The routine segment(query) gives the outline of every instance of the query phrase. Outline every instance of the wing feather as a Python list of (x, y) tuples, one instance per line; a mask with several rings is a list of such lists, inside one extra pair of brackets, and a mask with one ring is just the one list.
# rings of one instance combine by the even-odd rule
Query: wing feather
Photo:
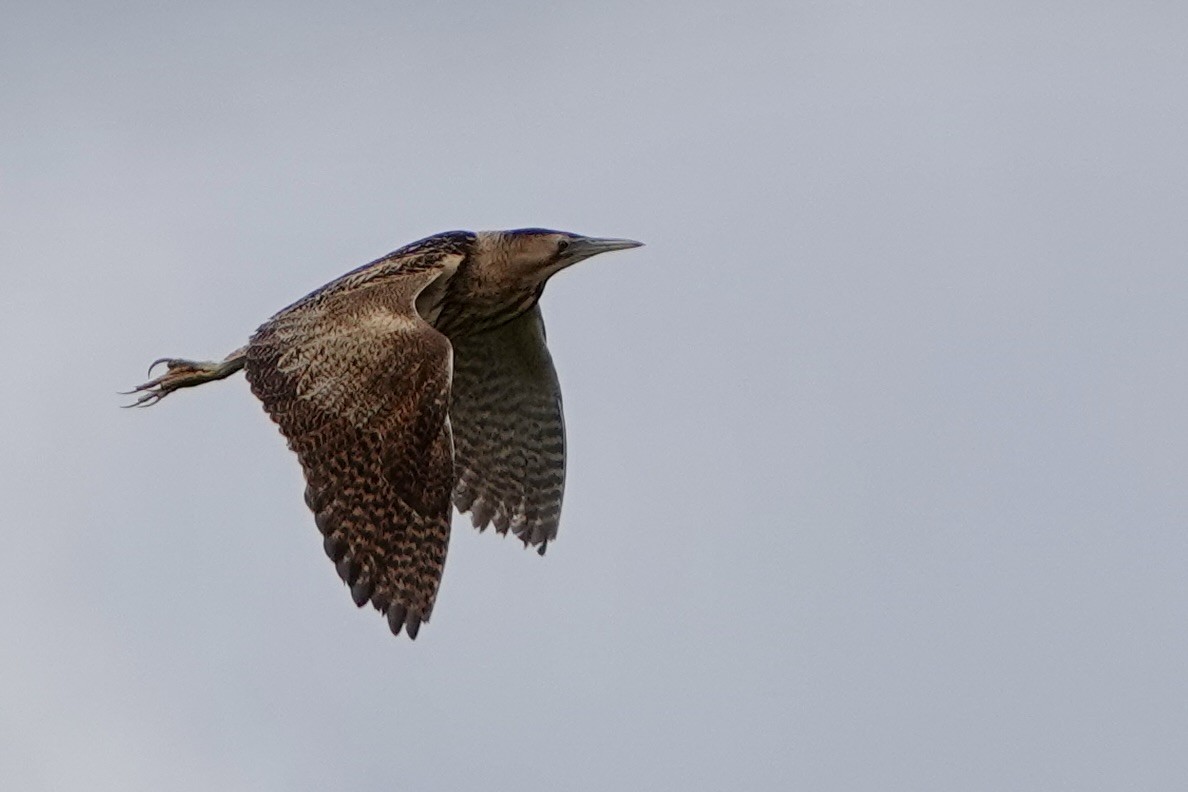
[(458, 477), (452, 498), (460, 512), (471, 511), (473, 525), (481, 530), (492, 523), (500, 534), (510, 530), (527, 544), (538, 546), (541, 553), (557, 533), (565, 483), (565, 436), (560, 386), (545, 341), (544, 325), (538, 305), (523, 315), (497, 329), (456, 341), (451, 409)]
[(338, 281), (286, 309), (260, 327), (247, 347), (246, 374), (253, 391), (297, 454), (307, 482), (305, 499), (324, 538), (325, 549), (358, 606), (369, 601), (387, 617), (394, 634), (404, 628), (413, 638), (432, 611), (448, 547), (451, 492), (454, 478), (449, 408), (452, 352), (450, 342), (417, 315), (414, 305), (417, 294), (440, 275), (444, 266), (457, 264), (456, 255), (422, 255), (389, 263), (382, 277), (364, 270), (349, 275), (355, 282)]

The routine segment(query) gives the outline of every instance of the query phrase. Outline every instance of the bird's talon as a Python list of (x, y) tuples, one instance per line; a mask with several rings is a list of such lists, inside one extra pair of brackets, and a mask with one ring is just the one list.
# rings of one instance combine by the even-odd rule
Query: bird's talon
[(146, 407), (155, 404), (174, 391), (182, 388), (195, 386), (225, 376), (226, 363), (219, 364), (171, 358), (162, 358), (153, 362), (148, 371), (149, 376), (158, 365), (164, 363), (167, 369), (165, 373), (146, 382), (120, 395), (130, 395), (141, 394), (135, 402), (125, 407)]
[(162, 363), (166, 365), (167, 372), (171, 372), (181, 368), (192, 369), (203, 369), (207, 364), (197, 362), (190, 360), (164, 357), (153, 361), (148, 370), (147, 376), (151, 377), (154, 369)]

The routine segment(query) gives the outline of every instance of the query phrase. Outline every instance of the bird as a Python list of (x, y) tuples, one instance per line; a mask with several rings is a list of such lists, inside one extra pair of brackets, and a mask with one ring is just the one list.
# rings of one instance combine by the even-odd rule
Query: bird
[(150, 366), (148, 376), (163, 363), (164, 373), (126, 392), (137, 397), (129, 407), (150, 407), (175, 391), (223, 379), (243, 369), (252, 391), (298, 458), (306, 483), (304, 499), (323, 538), (323, 547), (358, 608), (370, 603), (385, 617), (392, 633), (414, 639), (432, 614), (447, 554), (453, 505), (481, 531), (491, 524), (500, 535), (510, 532), (542, 555), (558, 531), (565, 480), (565, 434), (560, 387), (548, 348), (539, 302), (547, 281), (557, 272), (595, 255), (642, 246), (631, 239), (599, 238), (540, 228), (500, 231), (449, 231), (421, 239), (349, 272), (306, 295), (266, 320), (242, 347), (216, 362), (161, 357)]

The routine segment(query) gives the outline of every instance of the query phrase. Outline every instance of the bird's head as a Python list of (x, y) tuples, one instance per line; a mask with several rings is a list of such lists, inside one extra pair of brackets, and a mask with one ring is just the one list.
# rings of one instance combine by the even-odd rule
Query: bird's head
[(478, 246), (493, 269), (502, 276), (533, 289), (540, 286), (556, 272), (580, 261), (602, 253), (638, 247), (644, 243), (626, 239), (588, 237), (578, 234), (542, 229), (531, 228), (492, 232), (479, 232)]

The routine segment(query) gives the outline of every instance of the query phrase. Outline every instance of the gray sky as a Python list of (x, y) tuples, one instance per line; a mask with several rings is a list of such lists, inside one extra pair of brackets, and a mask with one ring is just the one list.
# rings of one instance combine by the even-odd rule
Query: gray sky
[[(1182, 3), (584, 3), (141, 4), (10, 3), (0, 26), (0, 344), (7, 386), (0, 390), (0, 468), (7, 527), (0, 582), (0, 787), (16, 790), (628, 789), (1047, 790), (1183, 789), (1188, 782), (1188, 377), (1183, 340), (1188, 332), (1188, 12)], [(356, 611), (327, 561), (303, 498), (298, 465), (240, 378), (176, 396), (149, 412), (115, 409), (153, 357), (225, 355), (273, 312), (343, 271), (436, 230), (527, 225), (644, 239), (648, 248), (589, 261), (552, 282), (543, 307), (566, 401), (571, 469), (560, 537), (545, 559), (458, 522), (434, 619), (415, 644), (392, 638), (373, 611)]]

